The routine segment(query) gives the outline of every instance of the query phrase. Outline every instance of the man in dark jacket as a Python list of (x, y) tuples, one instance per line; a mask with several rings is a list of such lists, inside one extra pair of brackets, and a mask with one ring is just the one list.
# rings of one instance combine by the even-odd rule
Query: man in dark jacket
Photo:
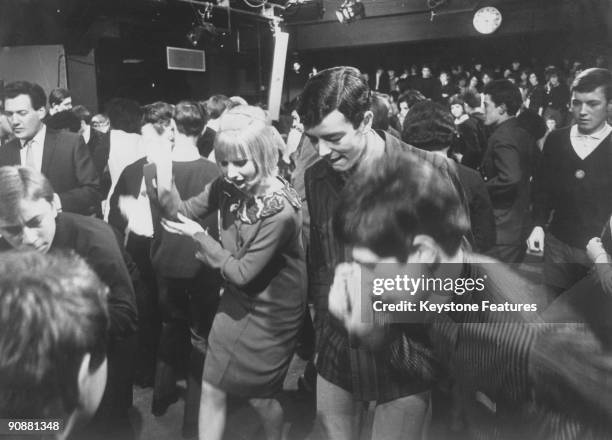
[(48, 180), (39, 172), (29, 167), (0, 167), (0, 249), (34, 250), (45, 253), (51, 250), (67, 250), (76, 252), (90, 265), (99, 277), (109, 288), (108, 300), (110, 323), (110, 339), (108, 345), (108, 379), (104, 397), (95, 419), (92, 435), (97, 434), (104, 438), (133, 438), (127, 411), (132, 405), (132, 369), (137, 319), (133, 286), (116, 237), (108, 225), (98, 219), (71, 213), (58, 212), (53, 203), (54, 192)]
[(530, 185), (533, 156), (536, 148), (534, 139), (522, 127), (515, 117), (522, 103), (520, 92), (516, 86), (507, 80), (498, 80), (488, 83), (484, 91), (485, 97), (485, 125), (494, 127), (494, 131), (488, 141), (488, 145), (484, 155), (481, 170), (489, 192), (496, 220), (496, 244), (487, 254), (501, 261), (512, 263), (522, 262), (526, 249), (525, 242), (530, 224), (529, 210), (530, 206)]
[(307, 169), (305, 175), (306, 195), (310, 216), (310, 242), (308, 260), (308, 282), (309, 294), (315, 305), (318, 355), (317, 366), (317, 418), (316, 429), (329, 438), (347, 440), (360, 437), (353, 424), (363, 403), (373, 401), (377, 402), (372, 433), (373, 438), (418, 438), (426, 427), (431, 383), (426, 380), (404, 380), (391, 373), (389, 359), (389, 348), (380, 352), (374, 352), (354, 342), (338, 320), (327, 313), (329, 291), (333, 278), (334, 266), (348, 259), (350, 250), (339, 242), (332, 229), (332, 218), (340, 200), (339, 195), (347, 179), (361, 168), (368, 167), (376, 158), (399, 151), (405, 151), (420, 162), (431, 164), (460, 188), (457, 178), (448, 161), (443, 157), (414, 148), (383, 132), (376, 132), (372, 128), (371, 94), (359, 71), (350, 67), (339, 67), (325, 70), (309, 79), (302, 94), (298, 111), (308, 137), (321, 159)]

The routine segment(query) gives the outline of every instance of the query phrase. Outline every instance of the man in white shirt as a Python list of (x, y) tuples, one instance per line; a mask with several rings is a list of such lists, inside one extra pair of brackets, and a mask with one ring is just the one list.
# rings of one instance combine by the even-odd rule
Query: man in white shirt
[[(544, 146), (540, 170), (536, 175), (534, 205), (534, 227), (527, 241), (530, 251), (543, 251), (545, 263), (545, 283), (558, 292), (565, 290), (586, 275), (591, 263), (586, 254), (585, 249), (589, 239), (600, 235), (612, 212), (612, 128), (607, 122), (608, 115), (612, 108), (612, 73), (606, 69), (595, 68), (586, 70), (577, 76), (572, 86), (571, 106), (576, 124), (570, 127), (554, 131), (549, 135)], [(553, 213), (546, 233), (544, 228)]]
[(99, 180), (85, 142), (78, 134), (52, 130), (44, 124), (46, 96), (42, 88), (37, 84), (21, 81), (6, 84), (4, 91), (4, 110), (12, 129), (15, 138), (0, 149), (0, 166), (11, 165), (21, 165), (33, 168), (43, 173), (51, 183), (55, 191), (55, 203), (57, 208), (85, 215), (97, 214), (100, 210)]

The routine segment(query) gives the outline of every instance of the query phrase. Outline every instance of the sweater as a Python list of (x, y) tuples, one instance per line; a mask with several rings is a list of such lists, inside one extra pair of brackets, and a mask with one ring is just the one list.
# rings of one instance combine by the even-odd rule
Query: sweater
[(603, 227), (609, 219), (612, 212), (612, 173), (610, 172), (612, 163), (612, 135), (607, 136), (594, 151), (582, 160), (575, 152), (570, 141), (570, 127), (553, 132), (549, 135), (544, 146), (541, 163), (536, 176), (534, 198), (534, 225), (545, 226), (552, 211), (553, 215), (548, 231), (565, 244), (584, 250), (590, 238), (600, 236)]

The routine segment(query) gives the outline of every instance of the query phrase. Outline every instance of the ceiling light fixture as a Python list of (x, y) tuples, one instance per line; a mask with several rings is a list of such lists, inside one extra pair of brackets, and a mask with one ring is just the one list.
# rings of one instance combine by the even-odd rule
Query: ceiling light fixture
[(365, 17), (365, 6), (361, 1), (357, 0), (345, 0), (340, 7), (336, 12), (336, 15), (339, 22), (343, 24), (348, 24), (354, 21), (361, 19)]

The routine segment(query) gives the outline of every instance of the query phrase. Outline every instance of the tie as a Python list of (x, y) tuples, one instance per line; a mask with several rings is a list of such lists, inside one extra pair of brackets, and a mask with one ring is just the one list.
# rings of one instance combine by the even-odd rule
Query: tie
[(26, 153), (25, 166), (30, 167), (28, 168), (38, 169), (33, 149), (33, 139), (28, 140), (23, 148), (26, 148)]

